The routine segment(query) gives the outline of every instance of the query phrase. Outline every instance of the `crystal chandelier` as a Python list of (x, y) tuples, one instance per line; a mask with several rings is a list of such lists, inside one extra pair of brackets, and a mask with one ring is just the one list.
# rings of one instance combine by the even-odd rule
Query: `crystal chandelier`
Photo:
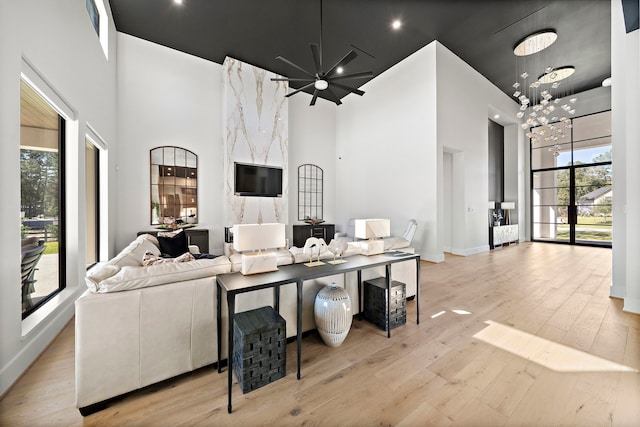
[[(518, 118), (522, 120), (521, 126), (523, 130), (530, 129), (526, 136), (530, 138), (533, 143), (543, 142), (552, 143), (557, 142), (548, 149), (555, 157), (559, 156), (560, 148), (559, 142), (567, 136), (572, 126), (570, 116), (574, 114), (577, 97), (568, 95), (560, 89), (561, 81), (573, 75), (576, 69), (572, 66), (553, 67), (548, 65), (543, 73), (536, 78), (530, 78), (530, 74), (525, 71), (519, 74), (519, 78), (513, 85), (514, 91), (513, 96), (520, 102), (520, 110), (517, 114)], [(555, 42), (557, 35), (553, 30), (544, 30), (527, 36), (514, 47), (514, 54), (518, 57), (533, 55), (545, 49)]]

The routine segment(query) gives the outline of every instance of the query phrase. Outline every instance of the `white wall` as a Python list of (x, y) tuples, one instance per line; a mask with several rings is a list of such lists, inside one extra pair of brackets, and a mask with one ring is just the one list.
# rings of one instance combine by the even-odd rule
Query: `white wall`
[(178, 146), (193, 151), (198, 157), (198, 228), (208, 228), (210, 235), (210, 253), (221, 253), (224, 234), (223, 211), (223, 181), (224, 156), (222, 138), (222, 66), (212, 62), (118, 32), (118, 142), (124, 149), (120, 151), (117, 160), (117, 194), (120, 207), (117, 213), (117, 236), (112, 242), (111, 255), (122, 249), (134, 238), (137, 232), (151, 229), (149, 211), (150, 185), (149, 150), (159, 146)]
[(437, 201), (435, 184), (437, 180), (436, 119), (436, 89), (435, 44), (430, 44), (363, 86), (366, 93), (361, 97), (351, 94), (344, 98), (337, 114), (336, 151), (337, 160), (336, 173), (336, 221), (340, 224), (346, 224), (349, 218), (379, 217), (390, 218), (392, 235), (401, 235), (409, 219), (414, 218), (418, 220), (418, 229), (413, 243), (424, 259), (434, 260), (442, 255), (437, 248)]
[[(488, 191), (488, 124), (489, 110), (501, 112), (505, 123), (516, 123), (517, 104), (438, 42), (434, 42), (409, 57), (365, 85), (366, 94), (361, 98), (350, 94), (338, 109), (337, 130), (338, 181), (336, 195), (338, 221), (345, 222), (352, 217), (386, 217), (391, 219), (393, 234), (401, 234), (408, 218), (416, 218), (419, 225), (414, 244), (423, 259), (438, 262), (444, 259), (443, 251), (450, 246), (454, 253), (467, 255), (488, 249), (487, 211)], [(505, 145), (510, 144), (519, 147), (508, 152), (515, 155), (525, 147), (518, 133), (506, 133)], [(517, 181), (516, 188), (525, 188), (516, 168), (508, 178)], [(451, 174), (451, 194), (445, 195), (445, 173)], [(443, 164), (445, 152), (451, 153), (450, 172)], [(450, 196), (451, 212), (446, 212), (443, 207)], [(444, 216), (451, 215), (449, 226)]]
[[(84, 167), (84, 146), (88, 123), (102, 136), (108, 147), (107, 157), (111, 156), (116, 147), (115, 90), (116, 85), (115, 60), (107, 61), (88, 16), (84, 2), (73, 0), (25, 0), (18, 2), (0, 1), (0, 118), (0, 141), (2, 148), (0, 159), (3, 183), (0, 223), (12, 225), (3, 230), (3, 243), (0, 247), (0, 284), (0, 335), (1, 339), (0, 360), (0, 395), (4, 392), (37, 357), (73, 315), (73, 301), (86, 289), (84, 283), (85, 258)], [(23, 68), (23, 57), (71, 110), (73, 119), (67, 123), (66, 157), (68, 162), (66, 194), (67, 200), (67, 288), (26, 320), (21, 322), (19, 230), (20, 211), (19, 160), (20, 122), (20, 75)], [(115, 58), (115, 28), (109, 15), (109, 58)], [(109, 205), (111, 211), (117, 210), (117, 200), (111, 198)], [(106, 239), (112, 227), (106, 226)]]
[(624, 298), (624, 310), (640, 314), (640, 246), (640, 222), (637, 214), (640, 210), (640, 198), (637, 193), (640, 186), (640, 169), (637, 164), (640, 157), (640, 126), (638, 122), (640, 111), (638, 104), (640, 97), (640, 31), (625, 33), (621, 1), (612, 1), (612, 43), (612, 136), (614, 173), (613, 224), (613, 262), (611, 296)]
[(301, 92), (289, 98), (289, 220), (289, 224), (303, 223), (298, 218), (298, 191), (297, 172), (300, 165), (309, 163), (314, 164), (323, 169), (323, 195), (324, 199), (323, 210), (323, 219), (328, 223), (335, 223), (337, 228), (345, 224), (336, 223), (335, 197), (336, 185), (336, 149), (335, 145), (336, 133), (336, 116), (338, 107), (332, 102), (319, 98), (314, 106), (309, 106), (312, 96)]

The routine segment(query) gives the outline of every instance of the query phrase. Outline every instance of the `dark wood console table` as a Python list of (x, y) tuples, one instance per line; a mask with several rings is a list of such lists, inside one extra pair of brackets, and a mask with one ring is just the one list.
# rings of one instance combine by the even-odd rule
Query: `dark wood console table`
[(314, 225), (306, 224), (293, 224), (293, 246), (300, 247), (304, 247), (306, 242), (307, 238), (311, 237), (322, 238), (328, 245), (333, 238), (335, 233), (335, 224), (330, 224), (323, 223)]
[[(218, 372), (221, 373), (222, 345), (222, 292), (226, 292), (228, 311), (228, 367), (228, 413), (232, 412), (233, 341), (234, 337), (233, 326), (235, 311), (235, 295), (273, 287), (273, 308), (279, 312), (280, 286), (290, 283), (297, 283), (297, 379), (301, 377), (302, 316), (302, 288), (305, 281), (348, 272), (356, 271), (358, 284), (358, 302), (359, 312), (362, 312), (361, 301), (362, 277), (361, 273), (363, 269), (381, 266), (385, 266), (385, 279), (387, 292), (389, 292), (391, 277), (391, 267), (393, 263), (411, 260), (416, 260), (416, 322), (419, 323), (420, 258), (421, 255), (391, 251), (378, 255), (368, 256), (356, 255), (345, 258), (347, 262), (335, 265), (329, 264), (313, 267), (307, 267), (303, 263), (281, 266), (278, 271), (245, 276), (238, 272), (218, 275), (216, 279), (217, 288), (216, 293), (217, 314), (216, 318), (218, 357)], [(389, 305), (391, 298), (387, 298), (386, 318), (389, 319)], [(391, 328), (387, 328), (387, 337), (391, 337)]]

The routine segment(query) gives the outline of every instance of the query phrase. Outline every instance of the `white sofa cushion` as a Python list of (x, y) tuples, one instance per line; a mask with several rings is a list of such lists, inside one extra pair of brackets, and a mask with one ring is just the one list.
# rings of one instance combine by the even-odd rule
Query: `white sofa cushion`
[(98, 293), (108, 293), (161, 285), (170, 283), (179, 282), (214, 276), (218, 274), (223, 274), (231, 271), (231, 265), (229, 261), (226, 257), (218, 257), (213, 259), (202, 259), (188, 262), (174, 263), (165, 263), (153, 265), (145, 267), (141, 266), (122, 266), (119, 272), (98, 283)]
[(120, 267), (129, 266), (142, 266), (142, 261), (144, 256), (147, 251), (151, 252), (155, 256), (160, 256), (160, 251), (157, 238), (148, 234), (144, 234), (139, 236), (126, 247), (117, 255), (109, 261), (109, 263)]
[(85, 281), (89, 289), (94, 293), (98, 291), (99, 285), (101, 281), (105, 280), (119, 272), (121, 268), (117, 265), (112, 264), (108, 262), (99, 262), (89, 269), (85, 277)]

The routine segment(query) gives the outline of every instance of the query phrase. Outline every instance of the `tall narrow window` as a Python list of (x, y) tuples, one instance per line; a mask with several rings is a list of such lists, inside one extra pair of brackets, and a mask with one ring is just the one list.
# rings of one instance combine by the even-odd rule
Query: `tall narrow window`
[(22, 272), (22, 318), (25, 318), (65, 287), (64, 266), (65, 262), (64, 161), (65, 119), (31, 86), (22, 79), (21, 84), (20, 188), (21, 196)]
[(96, 263), (99, 259), (99, 239), (100, 231), (99, 226), (100, 222), (99, 213), (99, 197), (100, 193), (99, 168), (99, 158), (100, 150), (88, 138), (85, 143), (85, 159), (86, 207), (86, 263), (88, 267)]
[(95, 30), (98, 35), (100, 35), (100, 16), (95, 0), (86, 0), (86, 6), (90, 19)]
[(108, 17), (103, 0), (86, 0), (86, 7), (90, 21), (98, 37), (102, 49), (106, 59), (108, 59)]

